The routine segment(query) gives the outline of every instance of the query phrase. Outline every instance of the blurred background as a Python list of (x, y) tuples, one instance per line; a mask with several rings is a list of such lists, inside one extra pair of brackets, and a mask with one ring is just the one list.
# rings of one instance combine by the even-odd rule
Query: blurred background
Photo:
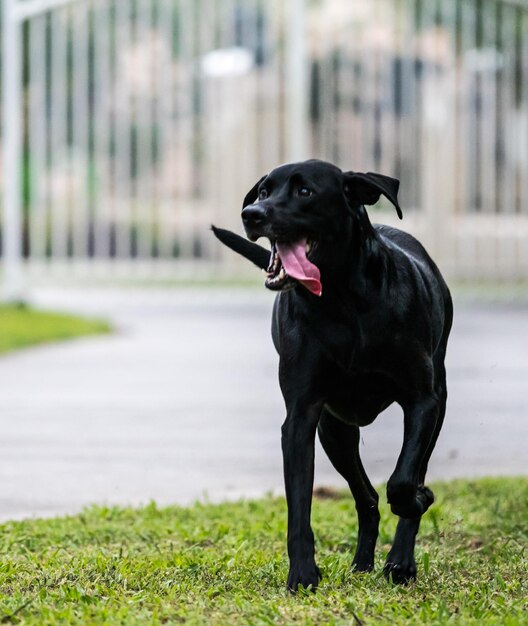
[[(258, 272), (214, 241), (208, 227), (212, 223), (241, 232), (240, 212), (243, 195), (263, 174), (282, 162), (314, 157), (332, 161), (344, 169), (376, 171), (399, 179), (403, 222), (383, 203), (369, 211), (373, 220), (399, 226), (421, 238), (452, 285), (482, 285), (486, 295), (499, 287), (518, 298), (499, 305), (462, 303), (452, 368), (455, 387), (460, 384), (459, 414), (484, 425), (483, 410), (507, 421), (504, 401), (516, 416), (527, 413), (522, 391), (528, 373), (525, 294), (528, 275), (528, 1), (519, 0), (2, 0), (1, 113), (0, 155), (2, 290), (5, 301), (27, 300), (45, 307), (106, 316), (121, 335), (3, 360), (0, 379), (9, 382), (0, 395), (6, 421), (4, 473), (12, 478), (12, 514), (71, 508), (46, 490), (54, 471), (79, 501), (177, 499), (178, 455), (158, 446), (177, 448), (188, 425), (187, 464), (218, 455), (223, 410), (275, 420), (269, 446), (278, 456), (278, 431), (283, 411), (275, 379), (276, 360), (267, 333), (272, 295), (253, 289), (233, 292), (234, 284), (261, 284)], [(263, 490), (280, 485), (280, 457), (267, 457), (277, 473), (268, 479), (241, 477), (256, 462), (259, 446), (268, 437), (256, 425), (245, 471), (222, 481), (222, 490)], [(477, 461), (459, 467), (458, 473), (521, 472), (520, 448), (502, 450), (503, 467), (493, 455), (491, 422)], [(211, 470), (187, 479), (186, 497), (194, 497), (210, 485)], [(440, 477), (456, 473), (457, 446), (446, 444)], [(201, 453), (189, 453), (200, 434), (210, 429), (211, 439)], [(483, 385), (502, 375), (510, 387), (485, 391)], [(241, 446), (222, 448), (226, 467), (236, 458)], [(516, 446), (527, 433), (520, 419), (511, 434)], [(134, 439), (134, 451), (118, 457), (126, 437)], [(147, 443), (157, 418), (160, 441)], [(40, 465), (14, 466), (33, 458), (36, 449)], [(22, 502), (19, 495), (30, 483), (35, 490)], [(204, 376), (218, 384), (204, 392)], [(114, 459), (123, 461), (109, 481)], [(147, 366), (130, 372), (135, 359)], [(243, 386), (246, 400), (233, 398)], [(89, 443), (76, 453), (81, 438)]]
[[(348, 169), (376, 171), (400, 178), (406, 228), (423, 239), (450, 278), (524, 280), (528, 274), (528, 6), (524, 0), (239, 0), (3, 0), (3, 86), (2, 187), (4, 192), (3, 251), (21, 256), (23, 277), (35, 281), (44, 273), (64, 271), (69, 275), (132, 276), (149, 270), (155, 276), (236, 275), (245, 268), (217, 245), (207, 230), (211, 222), (238, 229), (241, 198), (254, 181), (279, 163), (316, 156)], [(391, 211), (378, 220), (396, 223)]]

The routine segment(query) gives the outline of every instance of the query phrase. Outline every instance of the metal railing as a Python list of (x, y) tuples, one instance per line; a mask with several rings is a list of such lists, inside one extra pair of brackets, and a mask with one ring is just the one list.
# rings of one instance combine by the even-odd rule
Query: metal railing
[[(312, 156), (328, 159), (347, 169), (375, 170), (402, 178), (401, 201), (407, 218), (401, 225), (421, 236), (450, 274), (467, 277), (527, 277), (528, 268), (528, 4), (519, 0), (318, 0), (314, 2), (267, 0), (3, 0), (2, 38), (3, 269), (5, 294), (15, 297), (27, 275), (56, 269), (133, 275), (145, 267), (155, 273), (237, 272), (239, 267), (212, 242), (207, 226), (213, 221), (237, 229), (240, 200), (256, 178), (280, 162)], [(393, 215), (381, 212), (378, 219), (391, 222)]]

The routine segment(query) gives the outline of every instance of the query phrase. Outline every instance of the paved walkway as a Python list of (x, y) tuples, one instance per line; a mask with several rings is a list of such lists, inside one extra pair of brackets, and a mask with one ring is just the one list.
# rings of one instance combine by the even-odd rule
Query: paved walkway
[[(251, 496), (282, 489), (280, 430), (284, 410), (276, 379), (277, 361), (269, 334), (272, 295), (265, 291), (94, 290), (65, 291), (48, 289), (35, 293), (35, 302), (43, 306), (109, 317), (117, 327), (116, 335), (27, 350), (0, 359), (0, 518), (9, 518), (74, 512), (90, 503), (140, 504), (153, 500), (164, 503)], [(450, 394), (446, 423), (430, 466), (429, 478), (527, 473), (528, 426), (528, 305), (481, 305), (459, 303), (447, 362)], [(402, 439), (402, 412), (394, 406), (363, 431), (363, 454), (368, 471), (375, 484), (387, 479), (393, 469)], [(344, 484), (318, 448), (316, 483), (328, 485)]]

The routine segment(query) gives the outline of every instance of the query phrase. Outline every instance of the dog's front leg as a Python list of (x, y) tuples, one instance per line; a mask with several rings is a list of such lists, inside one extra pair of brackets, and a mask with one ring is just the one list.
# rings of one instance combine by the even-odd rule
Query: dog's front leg
[(288, 552), (290, 564), (287, 586), (289, 590), (296, 591), (299, 585), (308, 586), (315, 590), (322, 576), (315, 562), (314, 551), (314, 536), (310, 524), (310, 520), (314, 473), (314, 444), (317, 425), (322, 409), (322, 404), (303, 405), (299, 403), (289, 406), (287, 402), (287, 417), (282, 427), (282, 445), (286, 494), (288, 509)]

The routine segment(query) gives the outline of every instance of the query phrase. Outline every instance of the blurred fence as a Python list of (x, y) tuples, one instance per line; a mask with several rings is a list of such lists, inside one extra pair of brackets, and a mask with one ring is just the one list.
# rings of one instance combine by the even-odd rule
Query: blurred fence
[[(523, 0), (221, 0), (3, 0), (3, 84), (2, 185), (4, 192), (3, 257), (16, 283), (22, 273), (33, 277), (52, 272), (131, 276), (147, 271), (157, 276), (242, 271), (245, 266), (220, 250), (207, 229), (211, 222), (238, 229), (241, 198), (257, 178), (282, 161), (312, 156), (328, 159), (347, 169), (378, 171), (401, 178), (402, 227), (422, 237), (448, 275), (467, 278), (528, 278), (528, 3)], [(393, 214), (371, 211), (374, 220), (396, 223)], [(17, 270), (18, 252), (24, 263)]]

